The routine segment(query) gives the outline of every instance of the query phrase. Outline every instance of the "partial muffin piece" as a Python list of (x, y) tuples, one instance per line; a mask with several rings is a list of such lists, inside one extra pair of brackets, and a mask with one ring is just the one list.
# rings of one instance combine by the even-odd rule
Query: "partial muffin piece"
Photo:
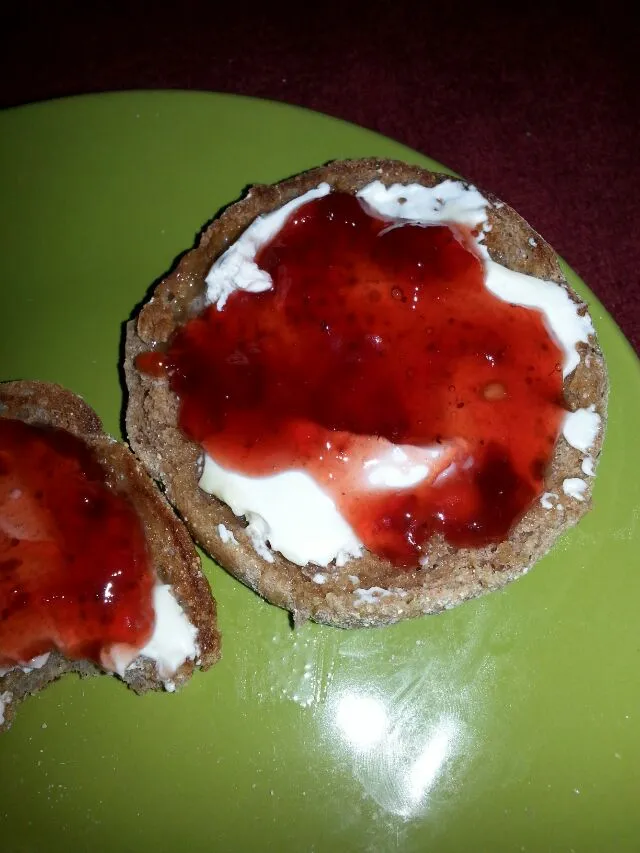
[[(189, 534), (128, 448), (105, 434), (99, 418), (82, 399), (58, 385), (28, 381), (0, 383), (0, 597), (4, 616), (0, 638), (0, 696), (2, 700), (1, 729), (10, 725), (17, 703), (67, 672), (89, 675), (117, 672), (135, 692), (181, 687), (197, 668), (208, 669), (220, 656), (220, 639), (216, 624), (216, 607)], [(60, 625), (62, 611), (54, 610), (63, 594), (55, 585), (76, 560), (91, 565), (91, 542), (101, 542), (108, 553), (100, 564), (103, 575), (85, 583), (80, 577), (63, 590), (70, 597), (63, 621), (79, 620), (77, 629)], [(113, 629), (113, 636), (138, 636), (138, 648), (120, 642), (101, 647), (97, 629), (82, 628), (81, 618), (128, 623)], [(141, 601), (144, 615), (117, 611), (118, 595)], [(56, 645), (55, 638), (76, 648), (90, 649), (90, 655), (67, 657)], [(60, 518), (51, 500), (62, 493), (83, 507), (63, 507)], [(136, 550), (130, 581), (122, 573), (117, 562)], [(38, 572), (42, 580), (32, 589), (29, 567)], [(140, 594), (132, 587), (141, 583)], [(122, 538), (114, 543), (113, 532)]]

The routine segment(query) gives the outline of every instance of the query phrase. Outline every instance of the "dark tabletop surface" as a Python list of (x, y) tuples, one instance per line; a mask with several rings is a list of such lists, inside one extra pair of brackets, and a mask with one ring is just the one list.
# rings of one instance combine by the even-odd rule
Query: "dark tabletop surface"
[(111, 2), (61, 2), (21, 2), (4, 14), (0, 104), (6, 107), (72, 94), (142, 88), (184, 88), (239, 93), (301, 105), (372, 128), (435, 158), (510, 203), (550, 242), (597, 294), (635, 347), (640, 350), (640, 170), (637, 157), (640, 146), (640, 37), (631, 15), (616, 0), (579, 13), (553, 9), (561, 3), (512, 4), (510, 11), (494, 12), (492, 3), (371, 2), (306, 4), (265, 3), (255, 12), (251, 4)]

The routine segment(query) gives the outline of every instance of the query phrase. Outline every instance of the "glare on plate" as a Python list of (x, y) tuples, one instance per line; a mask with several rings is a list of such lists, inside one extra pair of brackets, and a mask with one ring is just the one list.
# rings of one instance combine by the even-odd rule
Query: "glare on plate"
[(373, 696), (353, 693), (345, 693), (339, 699), (335, 716), (335, 724), (352, 747), (363, 749), (367, 749), (379, 742), (384, 736), (388, 727), (388, 717), (384, 705), (381, 700)]

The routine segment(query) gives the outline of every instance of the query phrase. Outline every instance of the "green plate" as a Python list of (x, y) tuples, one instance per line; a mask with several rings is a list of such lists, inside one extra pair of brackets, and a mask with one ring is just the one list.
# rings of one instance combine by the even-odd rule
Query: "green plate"
[[(556, 851), (638, 851), (640, 844), (640, 633), (640, 468), (636, 442), (640, 410), (639, 362), (607, 313), (570, 270), (569, 279), (588, 300), (611, 374), (609, 429), (595, 488), (595, 508), (529, 575), (506, 589), (446, 613), (386, 628), (345, 632), (309, 624), (294, 633), (284, 612), (271, 607), (205, 559), (205, 567), (219, 603), (224, 660), (206, 674), (198, 673), (182, 693), (137, 697), (116, 680), (67, 677), (21, 706), (12, 729), (0, 737), (0, 846), (7, 851), (262, 851)], [(0, 114), (0, 267), (4, 292), (0, 362), (3, 377), (56, 380), (84, 396), (103, 418), (107, 429), (118, 435), (122, 400), (118, 366), (121, 325), (148, 288), (192, 242), (201, 225), (250, 183), (273, 181), (329, 159), (378, 155), (434, 166), (430, 160), (371, 132), (290, 106), (230, 96), (177, 93), (129, 93), (44, 103)]]

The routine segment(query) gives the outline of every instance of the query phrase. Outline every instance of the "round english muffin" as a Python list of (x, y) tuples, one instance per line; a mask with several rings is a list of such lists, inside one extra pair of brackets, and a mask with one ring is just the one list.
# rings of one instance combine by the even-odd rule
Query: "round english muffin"
[[(588, 447), (581, 441), (570, 442), (571, 430), (562, 428), (544, 476), (544, 489), (503, 540), (476, 547), (455, 547), (436, 534), (425, 544), (425, 558), (418, 567), (401, 568), (365, 549), (360, 557), (322, 567), (312, 564), (300, 566), (273, 549), (266, 556), (247, 532), (247, 518), (236, 516), (228, 505), (199, 488), (203, 450), (178, 427), (180, 403), (166, 376), (150, 375), (135, 366), (139, 355), (166, 347), (179, 327), (203, 310), (206, 303), (206, 278), (213, 264), (257, 219), (326, 182), (334, 192), (354, 194), (376, 180), (388, 187), (396, 184), (434, 187), (451, 177), (395, 161), (368, 159), (330, 163), (271, 186), (254, 186), (204, 229), (195, 247), (181, 257), (174, 270), (160, 282), (127, 329), (124, 367), (128, 389), (126, 424), (130, 445), (151, 476), (161, 484), (169, 501), (177, 509), (195, 540), (223, 567), (271, 603), (290, 610), (296, 623), (309, 619), (341, 627), (381, 625), (427, 613), (435, 613), (501, 587), (525, 573), (552, 547), (555, 541), (590, 509), (593, 478), (604, 435), (608, 386), (605, 362), (593, 332), (577, 345), (578, 364), (563, 380), (564, 405), (568, 412), (589, 411), (599, 426)], [(576, 316), (585, 318), (587, 308), (566, 282), (554, 251), (516, 212), (490, 194), (482, 192), (487, 204), (483, 243), (489, 258), (507, 269), (559, 285), (576, 307)]]

